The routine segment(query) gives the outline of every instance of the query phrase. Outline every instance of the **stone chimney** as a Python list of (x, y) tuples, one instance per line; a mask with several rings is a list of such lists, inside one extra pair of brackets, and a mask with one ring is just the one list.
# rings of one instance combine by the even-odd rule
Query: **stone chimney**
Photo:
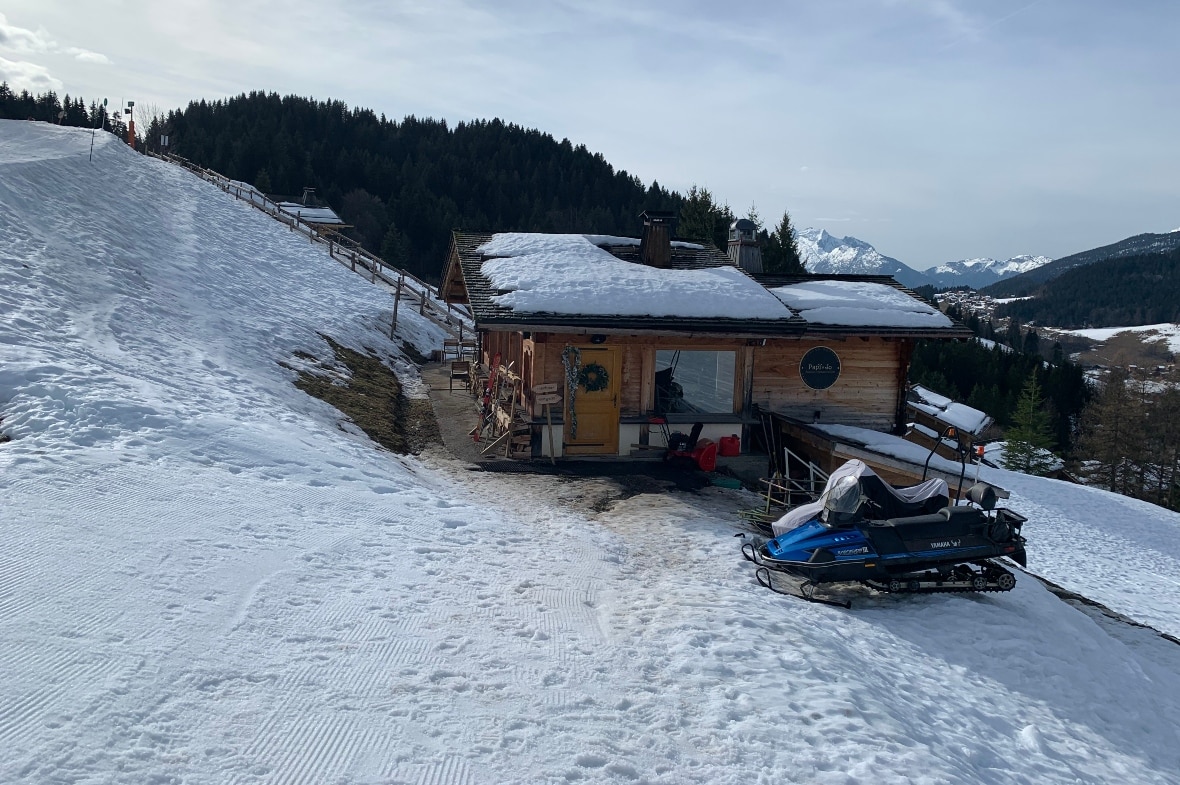
[(675, 218), (675, 213), (664, 211), (645, 211), (640, 215), (644, 222), (640, 248), (640, 256), (643, 263), (649, 266), (660, 268), (668, 268), (671, 264), (671, 238), (673, 233)]
[(757, 240), (757, 224), (745, 218), (733, 222), (730, 228), (728, 246), (728, 255), (735, 265), (751, 273), (763, 273), (763, 266), (761, 253)]

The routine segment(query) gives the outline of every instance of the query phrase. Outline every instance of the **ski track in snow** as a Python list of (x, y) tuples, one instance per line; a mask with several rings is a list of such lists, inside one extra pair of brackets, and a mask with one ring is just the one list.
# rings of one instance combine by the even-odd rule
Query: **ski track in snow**
[[(399, 350), (386, 339), (391, 299), (276, 223), (176, 168), (140, 157), (102, 134), (90, 166), (85, 132), (0, 121), (0, 413), (14, 441), (0, 446), (1, 525), (0, 567), (0, 783), (406, 783), (444, 785), (515, 782), (802, 783), (806, 784), (1180, 782), (1180, 648), (1148, 632), (1094, 620), (1024, 577), (1010, 594), (894, 597), (851, 588), (852, 612), (793, 601), (762, 590), (739, 555), (732, 522), (749, 497), (725, 490), (635, 496), (591, 515), (583, 498), (610, 490), (610, 482), (476, 473), (441, 455), (395, 457), (339, 426), (340, 413), (294, 389), (285, 362), (297, 351), (330, 355), (317, 333), (394, 358)], [(1106, 496), (1039, 499), (1033, 482), (1011, 486), (1030, 519), (1031, 552), (1076, 553), (1079, 537), (1104, 536), (1152, 559), (1164, 582), (1177, 574), (1172, 552), (1151, 547), (1163, 514), (1091, 532), (1083, 509), (1101, 503), (1127, 514)], [(1175, 625), (1167, 597), (1136, 594), (1097, 553), (1042, 568), (1061, 583), (1097, 575), (1135, 616)], [(402, 337), (425, 349), (440, 336), (411, 310), (399, 318)]]

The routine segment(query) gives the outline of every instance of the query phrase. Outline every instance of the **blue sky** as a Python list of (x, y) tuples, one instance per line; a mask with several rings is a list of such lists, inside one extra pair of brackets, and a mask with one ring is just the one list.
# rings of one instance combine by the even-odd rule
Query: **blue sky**
[(1140, 233), (1180, 228), (1180, 46), (1180, 3), (1085, 0), (828, 0), (824, 2), (640, 3), (617, 0), (485, 3), (457, 0), (250, 3), (219, 0), (68, 2), (61, 0), (6, 0), (0, 19), (0, 76), (14, 86), (171, 108), (255, 89), (338, 99), (398, 118), (410, 114), (458, 120), (497, 117), (582, 143), (643, 180), (682, 190), (699, 183), (741, 215), (753, 204), (769, 224), (788, 209), (796, 225), (852, 235), (918, 269), (953, 259), (1031, 253), (1057, 257)]

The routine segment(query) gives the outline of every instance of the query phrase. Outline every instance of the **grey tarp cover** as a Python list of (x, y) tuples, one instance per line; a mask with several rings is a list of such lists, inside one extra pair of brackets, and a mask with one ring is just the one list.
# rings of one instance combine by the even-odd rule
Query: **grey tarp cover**
[(842, 465), (829, 476), (823, 493), (817, 501), (794, 508), (772, 525), (773, 535), (778, 536), (815, 518), (823, 511), (828, 492), (844, 477), (853, 477), (857, 479), (871, 509), (865, 513), (867, 517), (883, 519), (921, 514), (935, 511), (949, 504), (949, 493), (947, 484), (944, 480), (935, 478), (910, 487), (896, 488), (883, 480), (861, 460), (853, 459)]

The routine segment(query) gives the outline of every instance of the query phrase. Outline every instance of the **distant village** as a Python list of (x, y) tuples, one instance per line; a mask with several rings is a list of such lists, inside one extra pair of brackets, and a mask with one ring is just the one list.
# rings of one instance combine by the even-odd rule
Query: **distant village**
[[(1180, 386), (1180, 375), (1177, 371), (1175, 354), (1153, 333), (1144, 334), (1130, 331), (1099, 340), (1079, 334), (1078, 330), (1064, 330), (1034, 323), (1020, 324), (1022, 330), (1035, 329), (1040, 337), (1043, 351), (1050, 352), (1055, 342), (1061, 344), (1066, 357), (1084, 368), (1091, 379), (1099, 382), (1111, 368), (1122, 367), (1134, 378), (1146, 379), (1161, 386)], [(1019, 298), (998, 298), (970, 289), (938, 292), (934, 298), (943, 311), (956, 307), (965, 319), (973, 315), (982, 322), (993, 321), (997, 333), (1003, 333), (1009, 329), (1009, 317), (995, 317), (996, 307)]]

